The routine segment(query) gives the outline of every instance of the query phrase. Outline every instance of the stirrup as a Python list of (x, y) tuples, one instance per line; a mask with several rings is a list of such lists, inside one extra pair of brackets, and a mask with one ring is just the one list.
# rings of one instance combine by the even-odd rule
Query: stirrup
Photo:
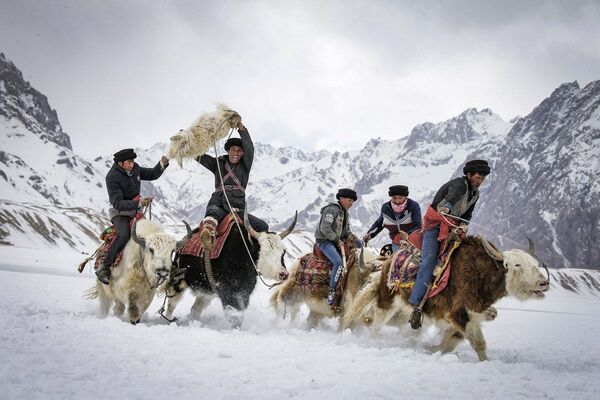
[(327, 304), (331, 306), (333, 306), (333, 304), (335, 300), (335, 290), (331, 289), (330, 289), (327, 296)]
[(408, 321), (412, 329), (418, 329), (422, 326), (423, 320), (423, 314), (421, 309), (417, 307), (415, 307), (410, 316)]
[(108, 285), (110, 281), (111, 272), (110, 267), (108, 267), (104, 265), (102, 265), (95, 273), (97, 277), (98, 281), (106, 285)]

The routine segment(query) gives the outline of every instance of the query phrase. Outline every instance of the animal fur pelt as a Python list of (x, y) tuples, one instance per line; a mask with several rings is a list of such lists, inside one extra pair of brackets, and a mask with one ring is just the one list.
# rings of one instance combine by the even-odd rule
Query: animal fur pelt
[(183, 129), (177, 134), (170, 138), (171, 142), (168, 151), (168, 157), (176, 160), (182, 169), (182, 159), (193, 159), (202, 154), (207, 152), (214, 142), (224, 138), (228, 133), (230, 129), (236, 127), (241, 118), (237, 112), (230, 109), (223, 104), (218, 104), (216, 112), (210, 113), (204, 113), (187, 129)]

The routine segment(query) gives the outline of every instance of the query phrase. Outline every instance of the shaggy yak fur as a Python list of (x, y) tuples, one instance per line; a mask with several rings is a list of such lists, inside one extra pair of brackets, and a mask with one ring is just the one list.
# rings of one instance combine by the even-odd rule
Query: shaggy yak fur
[[(240, 225), (241, 233), (235, 225), (231, 230), (229, 236), (224, 244), (219, 259), (211, 259), (211, 265), (218, 292), (214, 292), (210, 284), (206, 271), (203, 258), (189, 255), (176, 255), (176, 263), (183, 279), (171, 280), (165, 288), (166, 292), (170, 296), (165, 317), (172, 321), (174, 310), (183, 297), (184, 290), (189, 287), (192, 291), (196, 299), (191, 309), (191, 318), (198, 319), (204, 309), (217, 294), (220, 298), (227, 317), (233, 327), (239, 327), (242, 322), (243, 312), (248, 306), (250, 297), (255, 287), (257, 280), (257, 274), (252, 262), (254, 261), (263, 278), (274, 280), (285, 280), (289, 274), (283, 260), (286, 250), (279, 234), (267, 232), (253, 234), (257, 236), (248, 242), (248, 233), (244, 225)], [(249, 257), (242, 240), (242, 234), (249, 244), (252, 260)]]
[(226, 106), (218, 103), (216, 112), (202, 114), (188, 129), (182, 130), (170, 139), (171, 141), (168, 151), (168, 157), (176, 160), (182, 169), (182, 159), (193, 159), (205, 153), (212, 147), (214, 143), (225, 137), (230, 129), (236, 127), (241, 118), (238, 113), (230, 109)]
[(130, 239), (123, 251), (123, 255), (118, 265), (112, 268), (109, 285), (105, 285), (97, 280), (95, 285), (87, 291), (87, 298), (93, 299), (98, 298), (100, 302), (100, 312), (103, 317), (107, 317), (110, 307), (114, 304), (114, 314), (121, 317), (127, 305), (128, 318), (132, 324), (137, 324), (143, 314), (148, 308), (154, 297), (158, 280), (167, 277), (170, 272), (172, 263), (172, 256), (177, 244), (176, 240), (170, 235), (164, 232), (164, 227), (151, 220), (142, 219), (136, 222), (134, 226), (135, 232), (139, 238), (145, 241), (145, 248), (141, 248), (139, 244), (135, 243), (134, 238)]
[[(432, 351), (452, 352), (462, 339), (466, 338), (477, 353), (480, 360), (487, 360), (486, 344), (481, 328), (481, 321), (494, 319), (497, 311), (491, 306), (498, 300), (508, 294), (521, 300), (544, 297), (544, 293), (549, 287), (549, 282), (541, 273), (536, 259), (521, 250), (511, 250), (501, 253), (496, 250), (496, 257), (504, 261), (496, 261), (487, 253), (478, 237), (467, 237), (451, 257), (452, 269), (447, 287), (433, 298), (428, 299), (423, 308), (425, 316), (440, 324), (445, 328), (441, 345), (432, 347)], [(393, 318), (406, 324), (413, 308), (408, 302), (411, 288), (401, 288), (394, 294), (387, 285), (388, 274), (391, 266), (391, 259), (385, 263), (381, 272), (372, 275), (371, 279), (359, 293), (351, 309), (344, 316), (342, 323), (343, 328), (362, 323), (370, 327), (376, 332)]]
[(334, 310), (327, 302), (328, 286), (324, 285), (320, 290), (314, 291), (307, 290), (298, 285), (300, 264), (300, 259), (296, 260), (290, 269), (290, 276), (283, 285), (276, 288), (270, 299), (271, 304), (277, 314), (284, 316), (289, 311), (292, 321), (296, 318), (302, 304), (306, 304), (310, 311), (306, 321), (310, 328), (315, 328), (324, 317), (339, 317), (350, 308), (357, 293), (366, 281), (369, 275), (374, 271), (381, 268), (383, 262), (388, 258), (382, 257), (377, 258), (370, 252), (365, 250), (365, 265), (363, 269), (359, 268), (360, 249), (355, 249), (356, 256), (353, 263), (348, 266), (345, 285), (339, 310)]

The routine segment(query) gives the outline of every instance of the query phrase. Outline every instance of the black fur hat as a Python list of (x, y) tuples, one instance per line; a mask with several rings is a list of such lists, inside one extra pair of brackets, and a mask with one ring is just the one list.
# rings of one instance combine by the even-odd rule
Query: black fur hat
[(114, 158), (113, 157), (114, 162), (123, 162), (127, 160), (134, 160), (137, 156), (133, 149), (131, 148), (126, 148), (128, 149), (123, 149), (113, 154)]
[(239, 138), (229, 138), (226, 142), (224, 146), (224, 148), (227, 152), (231, 146), (237, 146), (243, 149), (242, 142), (243, 141)]
[(351, 189), (347, 188), (342, 188), (340, 189), (339, 189), (336, 195), (336, 197), (338, 200), (343, 197), (346, 198), (350, 198), (354, 200), (355, 202), (357, 199), (357, 195), (355, 191)]
[(483, 176), (487, 176), (491, 170), (487, 161), (483, 160), (471, 160), (465, 163), (463, 170), (463, 174), (467, 176), (467, 172), (472, 174), (477, 173)]
[(395, 195), (408, 196), (409, 194), (409, 190), (407, 186), (401, 185), (396, 185), (389, 187), (388, 195), (390, 196), (390, 197)]

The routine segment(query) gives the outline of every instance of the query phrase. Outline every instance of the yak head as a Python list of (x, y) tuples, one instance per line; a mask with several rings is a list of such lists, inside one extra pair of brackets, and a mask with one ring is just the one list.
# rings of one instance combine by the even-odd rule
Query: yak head
[[(521, 300), (536, 298), (540, 299), (545, 297), (545, 292), (550, 288), (550, 277), (547, 266), (535, 255), (535, 248), (532, 240), (528, 237), (529, 248), (527, 253), (521, 250), (511, 250), (504, 252), (506, 261), (505, 265), (508, 270), (506, 279), (507, 285), (507, 290), (509, 294)], [(540, 270), (541, 265), (545, 270), (548, 277), (544, 277)]]
[[(513, 249), (505, 251), (501, 253), (488, 243), (482, 238), (484, 246), (492, 258), (502, 263), (506, 271), (506, 288), (507, 294), (520, 300), (537, 299), (541, 299), (545, 297), (545, 292), (548, 291), (550, 286), (549, 275), (546, 265), (540, 262), (535, 255), (533, 242), (529, 239), (529, 253), (519, 249)], [(546, 269), (547, 277), (544, 277), (540, 270), (541, 265)]]
[(244, 225), (250, 236), (258, 241), (260, 248), (257, 263), (257, 267), (261, 275), (268, 279), (282, 281), (286, 280), (289, 274), (284, 260), (286, 252), (286, 248), (282, 241), (286, 236), (290, 234), (293, 230), (297, 221), (297, 211), (289, 228), (280, 233), (264, 232), (256, 232), (250, 225), (246, 211), (244, 214)]
[[(133, 226), (131, 233), (132, 240), (143, 248), (144, 255), (143, 258), (143, 266), (148, 277), (154, 277), (159, 281), (164, 280), (169, 274), (171, 270), (173, 254), (181, 243), (165, 232), (162, 226), (150, 220), (143, 219), (136, 222)], [(187, 224), (188, 236), (184, 240), (190, 236), (191, 230)]]

